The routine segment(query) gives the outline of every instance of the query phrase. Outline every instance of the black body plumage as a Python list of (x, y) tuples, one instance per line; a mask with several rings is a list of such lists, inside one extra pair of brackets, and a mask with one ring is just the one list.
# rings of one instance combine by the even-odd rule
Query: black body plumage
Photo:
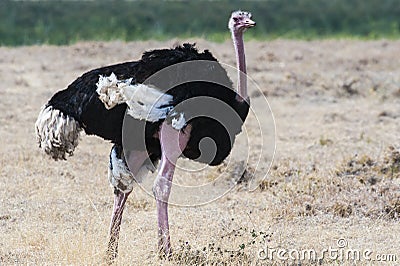
[[(208, 50), (200, 53), (192, 44), (184, 44), (172, 49), (164, 49), (145, 52), (139, 61), (123, 63), (91, 70), (75, 80), (64, 90), (58, 92), (50, 99), (47, 105), (59, 110), (65, 115), (72, 116), (87, 133), (99, 136), (118, 145), (122, 145), (122, 129), (127, 105), (120, 104), (111, 109), (107, 109), (98, 97), (96, 84), (100, 75), (108, 76), (114, 73), (119, 80), (133, 78), (132, 83), (143, 83), (154, 74), (167, 67), (183, 62), (197, 60), (203, 60), (213, 63), (213, 67), (202, 67), (198, 73), (202, 78), (197, 81), (188, 82), (169, 88), (165, 88), (167, 93), (173, 96), (173, 101), (171, 105), (175, 106), (188, 117), (197, 112), (184, 105), (181, 107), (177, 106), (186, 100), (202, 96), (211, 97), (220, 101), (231, 107), (241, 120), (229, 126), (230, 132), (226, 131), (226, 126), (210, 117), (196, 117), (191, 120), (187, 121), (192, 127), (191, 136), (183, 155), (190, 159), (212, 165), (216, 165), (220, 163), (229, 155), (236, 135), (241, 132), (241, 128), (249, 110), (249, 101), (237, 101), (237, 94), (232, 87), (232, 83), (223, 67), (219, 64), (215, 67), (217, 61)], [(132, 128), (139, 127), (145, 128), (145, 132), (131, 137), (137, 138), (144, 137), (146, 148), (152, 161), (158, 160), (161, 155), (160, 143), (157, 135), (162, 119), (156, 122), (149, 122), (142, 120), (136, 120), (131, 117), (129, 119)], [(216, 146), (216, 153), (211, 160), (202, 156), (199, 146), (201, 140), (208, 137), (212, 139)], [(182, 68), (173, 75), (180, 77), (194, 74), (187, 72), (186, 68)], [(213, 76), (217, 77), (221, 84), (205, 81), (203, 80)], [(134, 143), (129, 149), (142, 149), (145, 147), (136, 147)], [(219, 112), (216, 107), (209, 112)]]

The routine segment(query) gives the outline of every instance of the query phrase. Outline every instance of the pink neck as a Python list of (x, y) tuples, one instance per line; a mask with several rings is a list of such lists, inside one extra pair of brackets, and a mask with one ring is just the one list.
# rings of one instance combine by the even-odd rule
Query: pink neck
[(237, 100), (241, 102), (248, 99), (247, 90), (247, 83), (245, 55), (244, 51), (243, 32), (238, 32), (232, 31), (232, 37), (234, 45), (235, 52), (236, 54), (236, 58), (238, 73), (238, 85), (237, 89), (238, 95), (241, 97), (237, 97)]

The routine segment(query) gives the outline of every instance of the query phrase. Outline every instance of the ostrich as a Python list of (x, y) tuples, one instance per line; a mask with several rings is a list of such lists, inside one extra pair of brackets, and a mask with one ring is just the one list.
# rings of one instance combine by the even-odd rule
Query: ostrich
[[(35, 125), (39, 147), (55, 160), (66, 159), (67, 154), (71, 156), (78, 144), (79, 134), (83, 129), (87, 135), (96, 135), (114, 143), (110, 153), (108, 179), (114, 190), (114, 203), (109, 234), (107, 257), (112, 262), (117, 256), (119, 234), (123, 210), (127, 199), (135, 183), (139, 182), (146, 170), (156, 170), (152, 167), (160, 161), (153, 187), (153, 192), (156, 202), (158, 221), (158, 242), (160, 254), (169, 256), (171, 252), (168, 218), (168, 202), (176, 162), (181, 155), (193, 160), (211, 165), (218, 165), (229, 155), (236, 135), (240, 133), (242, 125), (247, 116), (249, 109), (243, 36), (245, 30), (256, 25), (249, 12), (236, 11), (231, 14), (228, 25), (231, 32), (236, 55), (238, 78), (237, 93), (232, 89), (233, 85), (225, 70), (207, 49), (201, 53), (191, 44), (184, 44), (171, 49), (164, 49), (145, 52), (140, 60), (108, 66), (92, 70), (84, 74), (71, 83), (67, 88), (58, 92), (42, 107)], [(229, 125), (230, 132), (220, 123), (211, 117), (195, 117), (190, 106), (184, 105), (180, 107), (180, 103), (205, 95), (217, 100), (230, 107), (239, 118), (239, 122)], [(201, 78), (195, 81), (172, 85), (168, 87), (169, 78), (173, 79), (192, 74), (194, 70), (183, 67), (173, 70), (175, 77), (168, 76), (166, 83), (146, 83), (147, 78), (164, 69), (184, 62), (206, 62), (194, 71)], [(203, 138), (211, 138), (216, 146), (213, 156), (203, 156), (199, 146)], [(219, 83), (203, 81), (210, 77), (218, 77)], [(125, 125), (131, 130), (123, 134)], [(123, 143), (124, 136), (128, 140), (128, 144)]]

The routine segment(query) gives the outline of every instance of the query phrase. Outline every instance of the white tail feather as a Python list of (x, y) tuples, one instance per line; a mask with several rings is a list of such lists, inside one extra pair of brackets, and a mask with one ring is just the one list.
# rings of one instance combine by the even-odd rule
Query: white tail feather
[(81, 129), (77, 121), (72, 117), (64, 114), (59, 110), (55, 109), (51, 106), (43, 106), (36, 121), (35, 126), (37, 139), (39, 146), (45, 153), (50, 155), (54, 160), (62, 159), (66, 159), (66, 154), (73, 155), (75, 148), (78, 144), (79, 136)]

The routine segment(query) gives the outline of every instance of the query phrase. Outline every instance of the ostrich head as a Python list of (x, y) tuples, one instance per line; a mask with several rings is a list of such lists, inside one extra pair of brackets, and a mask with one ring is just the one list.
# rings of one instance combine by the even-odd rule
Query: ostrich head
[(252, 27), (256, 25), (256, 23), (252, 20), (251, 19), (251, 13), (242, 11), (234, 11), (231, 16), (229, 20), (228, 26), (230, 30), (234, 33), (242, 33), (247, 29)]

